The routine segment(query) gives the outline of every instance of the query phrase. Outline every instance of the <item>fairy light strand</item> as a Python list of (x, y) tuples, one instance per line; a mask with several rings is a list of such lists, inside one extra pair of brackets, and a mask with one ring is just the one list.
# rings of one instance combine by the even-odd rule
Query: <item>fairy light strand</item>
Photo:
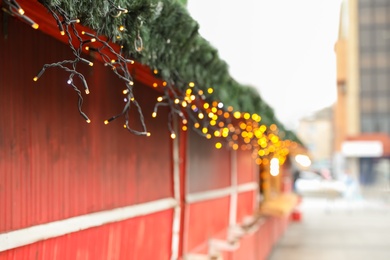
[(39, 28), (39, 25), (29, 17), (25, 15), (25, 12), (16, 0), (4, 0), (3, 2), (5, 3), (6, 7), (2, 7), (2, 10), (13, 16), (15, 16), (19, 18), (31, 26), (32, 28), (37, 29)]

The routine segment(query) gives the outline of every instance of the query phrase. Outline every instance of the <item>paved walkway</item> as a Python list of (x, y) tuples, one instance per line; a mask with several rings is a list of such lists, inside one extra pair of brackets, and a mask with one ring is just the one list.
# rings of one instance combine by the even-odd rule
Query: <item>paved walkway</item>
[(352, 200), (348, 200), (341, 198), (331, 201), (324, 198), (304, 197), (300, 208), (302, 212), (302, 221), (291, 223), (283, 237), (275, 247), (269, 259), (270, 260), (390, 260), (390, 203), (382, 198), (374, 200), (364, 200), (360, 198), (356, 198)]

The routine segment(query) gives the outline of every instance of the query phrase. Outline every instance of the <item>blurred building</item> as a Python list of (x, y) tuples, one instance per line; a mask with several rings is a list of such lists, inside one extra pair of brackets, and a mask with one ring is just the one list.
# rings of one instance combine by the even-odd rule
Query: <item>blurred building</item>
[(337, 58), (337, 88), (338, 98), (334, 110), (334, 146), (336, 154), (334, 160), (334, 170), (341, 175), (348, 173), (354, 175), (364, 185), (379, 183), (388, 183), (390, 168), (389, 160), (390, 152), (390, 31), (390, 0), (344, 0), (342, 4), (340, 18), (339, 37), (335, 47)]
[(312, 164), (311, 169), (318, 171), (329, 171), (331, 168), (331, 164), (333, 148), (333, 133), (332, 129), (333, 125), (333, 112), (331, 107), (328, 107), (318, 111), (312, 115), (305, 117), (300, 120), (298, 128), (296, 133), (299, 133), (299, 137), (306, 146), (311, 156)]

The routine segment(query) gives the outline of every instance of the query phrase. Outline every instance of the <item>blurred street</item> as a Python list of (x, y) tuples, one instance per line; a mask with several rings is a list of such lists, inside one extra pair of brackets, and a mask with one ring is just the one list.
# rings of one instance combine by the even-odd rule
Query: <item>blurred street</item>
[(390, 193), (386, 191), (377, 192), (374, 197), (371, 191), (367, 197), (363, 191), (363, 196), (346, 197), (342, 196), (338, 197), (334, 197), (320, 196), (307, 195), (303, 197), (303, 200), (299, 208), (302, 213), (302, 218), (300, 222), (292, 222), (280, 241), (274, 248), (269, 260), (348, 260), (352, 259), (357, 260), (386, 260), (390, 259)]

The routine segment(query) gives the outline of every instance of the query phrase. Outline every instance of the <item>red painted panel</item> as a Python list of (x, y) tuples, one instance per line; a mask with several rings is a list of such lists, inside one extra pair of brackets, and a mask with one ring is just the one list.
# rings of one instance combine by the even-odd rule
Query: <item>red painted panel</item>
[(256, 180), (256, 175), (258, 171), (258, 169), (257, 172), (255, 172), (258, 167), (255, 163), (254, 159), (252, 159), (252, 152), (249, 150), (237, 150), (237, 164), (238, 184), (240, 184), (257, 181)]
[(188, 208), (186, 212), (188, 213), (185, 225), (186, 225), (186, 236), (182, 239), (184, 239), (184, 252), (190, 252), (198, 246), (206, 242), (211, 238), (215, 238), (220, 232), (227, 229), (229, 222), (229, 197), (218, 199), (187, 205)]
[(191, 130), (188, 135), (188, 155), (187, 159), (188, 175), (188, 193), (191, 193), (216, 189), (227, 187), (230, 185), (230, 181), (231, 167), (230, 163), (231, 159), (229, 150), (225, 149), (217, 150), (214, 146), (214, 141), (206, 139), (206, 138)]
[[(158, 117), (154, 120), (151, 116), (157, 93), (151, 88), (135, 83), (135, 95), (143, 110), (148, 130), (152, 133), (152, 137), (137, 137), (123, 129), (124, 120), (120, 118), (107, 125), (102, 124), (104, 120), (120, 112), (123, 107), (123, 83), (100, 63), (95, 63), (94, 67), (79, 65), (86, 78), (92, 94), (85, 96), (83, 108), (93, 122), (88, 125), (77, 112), (77, 95), (66, 83), (69, 74), (57, 68), (49, 68), (43, 76), (36, 83), (32, 79), (44, 64), (71, 58), (72, 54), (67, 46), (62, 44), (19, 21), (11, 18), (7, 27), (0, 26), (0, 35), (4, 36), (3, 28), (8, 28), (7, 38), (1, 37), (0, 48), (2, 55), (0, 62), (0, 214), (0, 232), (8, 231), (92, 212), (144, 202), (172, 196), (172, 149), (167, 127), (167, 111), (161, 110)], [(139, 129), (138, 116), (133, 108), (130, 118), (133, 126)], [(5, 15), (1, 11), (0, 18)]]
[(253, 235), (247, 235), (243, 237), (240, 241), (240, 246), (237, 251), (230, 253), (229, 260), (259, 260), (257, 252), (258, 250), (257, 239), (256, 234), (251, 234)]
[(250, 191), (248, 192), (239, 193), (238, 195), (237, 216), (237, 223), (242, 223), (242, 222), (245, 217), (252, 216), (254, 215), (254, 191)]
[(173, 213), (172, 209), (140, 218), (136, 218), (116, 223), (109, 224), (99, 227), (89, 229), (59, 237), (42, 241), (0, 253), (0, 260), (39, 259), (75, 259), (85, 260), (89, 259), (93, 260), (122, 259), (143, 259), (147, 260), (164, 259), (169, 259), (171, 252), (171, 243), (172, 231), (171, 226)]

